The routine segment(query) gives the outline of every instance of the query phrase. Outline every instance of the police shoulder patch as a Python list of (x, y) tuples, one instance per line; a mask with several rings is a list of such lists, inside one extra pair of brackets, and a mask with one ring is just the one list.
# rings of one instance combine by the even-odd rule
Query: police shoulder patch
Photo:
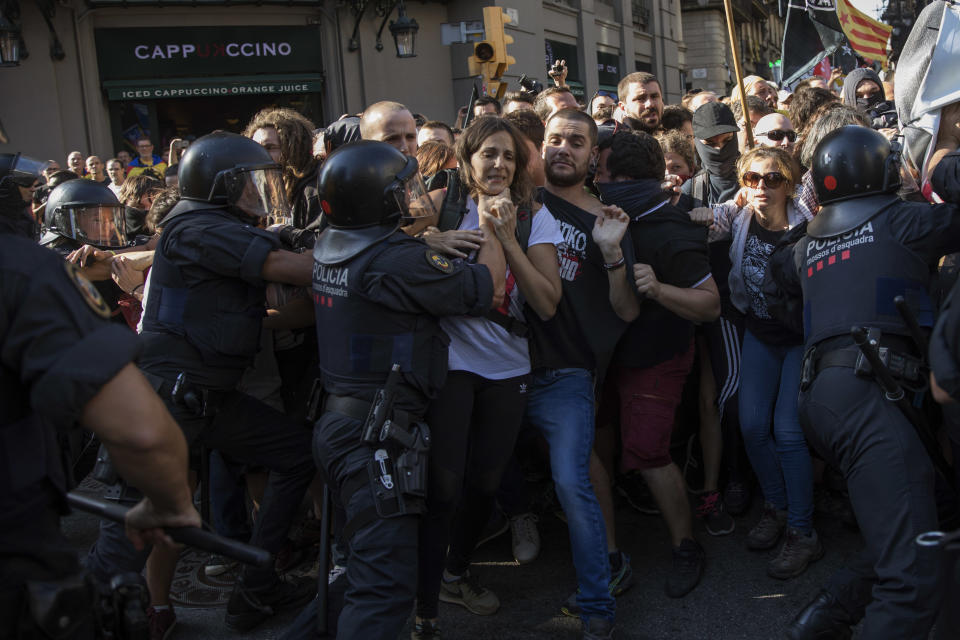
[(89, 307), (98, 315), (103, 318), (108, 319), (112, 316), (108, 305), (94, 285), (84, 276), (80, 272), (79, 268), (74, 263), (64, 262), (64, 266), (68, 277), (78, 289), (82, 297)]
[(449, 259), (431, 250), (427, 250), (425, 255), (428, 262), (431, 266), (442, 272), (447, 273), (451, 272), (453, 269), (453, 265)]

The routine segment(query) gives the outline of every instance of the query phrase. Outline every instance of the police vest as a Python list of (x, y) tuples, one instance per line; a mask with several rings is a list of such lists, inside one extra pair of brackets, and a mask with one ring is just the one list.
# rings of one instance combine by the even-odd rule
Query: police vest
[(929, 327), (932, 322), (933, 307), (928, 291), (930, 268), (919, 256), (897, 241), (891, 232), (888, 215), (883, 211), (857, 228), (832, 238), (818, 239), (807, 236), (800, 241), (797, 248), (804, 303), (804, 330), (807, 346), (833, 336), (848, 335), (853, 326), (875, 327), (887, 333), (909, 336), (909, 332), (894, 304), (895, 296), (903, 296), (922, 324)]
[(204, 365), (225, 369), (244, 369), (252, 362), (259, 346), (262, 321), (265, 313), (265, 289), (250, 284), (238, 278), (225, 277), (211, 272), (199, 281), (187, 284), (178, 266), (165, 256), (164, 238), (169, 238), (176, 227), (185, 224), (210, 224), (210, 214), (216, 214), (216, 224), (230, 224), (222, 219), (227, 213), (222, 210), (201, 211), (165, 218), (164, 234), (155, 253), (150, 276), (150, 289), (143, 317), (143, 331), (180, 336), (198, 351)]
[(445, 382), (447, 372), (449, 339), (434, 316), (424, 312), (407, 312), (393, 309), (377, 301), (375, 289), (369, 291), (364, 285), (365, 274), (373, 261), (385, 253), (401, 250), (401, 245), (415, 242), (417, 251), (422, 253), (426, 246), (398, 231), (386, 239), (368, 248), (345, 262), (334, 265), (320, 263), (319, 251), (315, 251), (312, 292), (315, 304), (320, 366), (323, 372), (324, 388), (330, 393), (355, 396), (370, 399), (374, 391), (382, 386), (393, 364), (399, 364), (403, 373), (402, 396), (407, 395), (406, 401), (398, 400), (398, 407), (407, 410), (421, 408), (426, 399), (433, 398)]

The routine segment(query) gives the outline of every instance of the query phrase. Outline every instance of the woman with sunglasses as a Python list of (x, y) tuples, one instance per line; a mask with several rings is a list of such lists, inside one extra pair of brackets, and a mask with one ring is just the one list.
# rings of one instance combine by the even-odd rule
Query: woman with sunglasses
[(749, 549), (762, 550), (773, 548), (786, 531), (786, 538), (778, 554), (768, 565), (768, 575), (786, 580), (801, 574), (809, 564), (823, 555), (823, 549), (812, 526), (813, 486), (810, 456), (799, 421), (797, 407), (804, 336), (792, 332), (769, 315), (762, 291), (764, 275), (774, 246), (788, 229), (809, 219), (809, 215), (795, 205), (793, 197), (799, 171), (790, 155), (778, 148), (758, 147), (742, 155), (737, 166), (741, 189), (733, 201), (715, 205), (712, 211), (711, 241), (732, 237), (729, 283), (732, 303), (745, 315), (745, 334), (743, 340), (739, 397), (740, 422), (746, 451), (758, 478), (764, 498), (763, 516), (748, 534), (747, 543)]

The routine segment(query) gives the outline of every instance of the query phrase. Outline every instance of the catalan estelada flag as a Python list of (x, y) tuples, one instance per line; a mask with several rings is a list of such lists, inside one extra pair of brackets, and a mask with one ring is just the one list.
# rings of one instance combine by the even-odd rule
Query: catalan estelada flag
[(857, 54), (866, 59), (885, 63), (887, 58), (886, 47), (892, 31), (892, 27), (871, 18), (854, 7), (849, 0), (837, 0), (836, 9), (840, 24), (851, 46)]

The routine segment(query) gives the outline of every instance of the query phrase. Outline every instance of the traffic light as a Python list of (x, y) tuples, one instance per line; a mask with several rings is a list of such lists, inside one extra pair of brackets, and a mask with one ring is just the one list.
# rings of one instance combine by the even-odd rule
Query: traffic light
[(513, 43), (513, 38), (505, 34), (504, 25), (510, 22), (510, 17), (499, 7), (483, 7), (485, 39), (474, 46), (474, 53), (468, 60), (470, 75), (482, 75), (487, 88), (487, 93), (500, 99), (506, 91), (507, 83), (500, 80), (510, 65), (515, 64), (515, 59), (507, 54), (507, 45)]

